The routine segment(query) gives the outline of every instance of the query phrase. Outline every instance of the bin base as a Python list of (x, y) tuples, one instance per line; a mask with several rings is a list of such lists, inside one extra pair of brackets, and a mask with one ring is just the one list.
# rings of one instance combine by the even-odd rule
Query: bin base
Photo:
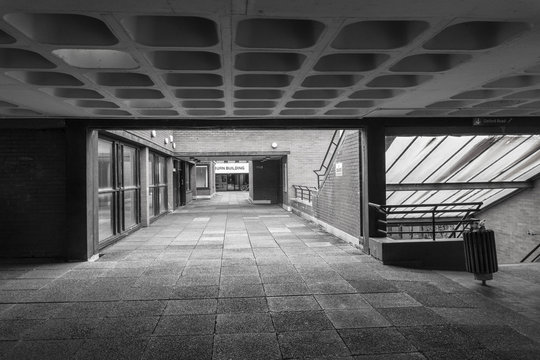
[(493, 274), (491, 273), (484, 274), (474, 273), (474, 276), (475, 280), (481, 280), (483, 286), (486, 286), (486, 281), (488, 280), (492, 280), (493, 278)]

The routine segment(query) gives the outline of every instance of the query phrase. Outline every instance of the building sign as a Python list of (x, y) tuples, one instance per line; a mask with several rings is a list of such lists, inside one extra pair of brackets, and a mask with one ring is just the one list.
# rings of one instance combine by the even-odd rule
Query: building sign
[(512, 122), (512, 118), (474, 118), (473, 121), (473, 126), (497, 126), (506, 125)]
[(232, 174), (245, 173), (249, 173), (249, 163), (216, 163), (215, 166), (215, 173), (218, 174)]
[(339, 177), (343, 175), (343, 169), (342, 164), (341, 162), (337, 162), (335, 165), (335, 175), (336, 177), (340, 176)]

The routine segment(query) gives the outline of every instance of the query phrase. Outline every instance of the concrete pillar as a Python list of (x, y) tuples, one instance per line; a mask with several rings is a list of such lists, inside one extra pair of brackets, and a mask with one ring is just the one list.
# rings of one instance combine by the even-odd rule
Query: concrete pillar
[(149, 175), (151, 172), (149, 168), (149, 148), (146, 147), (140, 150), (140, 176), (141, 196), (140, 194), (141, 200), (141, 225), (144, 227), (148, 227), (150, 223), (149, 204), (148, 200), (149, 188)]
[(173, 158), (171, 157), (167, 157), (166, 160), (166, 165), (167, 187), (167, 207), (168, 211), (172, 211), (174, 208), (173, 204), (174, 202), (174, 195), (173, 191), (174, 186), (173, 181)]
[(386, 217), (373, 207), (369, 207), (367, 203), (373, 203), (381, 205), (386, 205), (386, 177), (385, 154), (385, 130), (383, 126), (371, 125), (361, 130), (361, 146), (362, 190), (362, 219), (364, 242), (364, 246), (368, 245), (367, 242), (369, 237), (386, 237), (385, 231), (387, 227), (378, 220), (386, 221)]
[(97, 131), (89, 129), (82, 121), (66, 121), (66, 142), (67, 146), (66, 165), (66, 196), (67, 200), (66, 231), (66, 257), (71, 260), (88, 260), (98, 253), (98, 183), (97, 179), (98, 173), (97, 154), (98, 138)]

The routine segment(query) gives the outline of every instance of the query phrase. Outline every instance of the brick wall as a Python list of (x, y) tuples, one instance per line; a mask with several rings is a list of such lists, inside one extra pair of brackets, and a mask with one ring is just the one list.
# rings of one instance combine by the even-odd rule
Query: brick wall
[[(331, 170), (324, 184), (313, 201), (313, 211), (316, 217), (322, 221), (331, 225), (355, 237), (360, 237), (360, 188), (359, 165), (359, 131), (346, 131), (344, 137), (342, 144), (337, 151), (336, 156), (331, 166)], [(342, 162), (342, 176), (336, 176), (335, 167), (336, 162)]]
[(1, 248), (0, 257), (65, 257), (66, 201), (66, 148), (65, 133), (63, 129), (47, 130), (4, 130), (0, 134), (0, 198), (2, 203), (0, 207), (0, 244)]
[[(533, 188), (527, 189), (487, 210), (478, 214), (478, 218), (486, 220), (486, 227), (490, 229), (494, 230), (499, 263), (517, 263), (540, 242), (540, 179), (535, 181)], [(532, 235), (528, 234), (529, 230), (538, 235)]]
[[(165, 144), (165, 138), (169, 139), (169, 137), (174, 134), (172, 130), (155, 130), (157, 136), (153, 137), (151, 135), (151, 130), (111, 130), (107, 132), (109, 132), (125, 138), (126, 139), (137, 142), (141, 142), (145, 145), (151, 147), (152, 149), (167, 152), (175, 151), (172, 146), (172, 144), (169, 140), (168, 144)], [(178, 146), (177, 140), (173, 136), (173, 141)], [(146, 143), (148, 140), (151, 144)]]
[[(288, 177), (289, 193), (294, 194), (292, 185), (299, 185), (316, 186), (317, 181), (313, 170), (318, 169), (323, 159), (333, 134), (334, 130), (179, 130), (174, 132), (174, 136), (177, 146), (175, 151), (185, 153), (212, 152), (263, 152), (267, 153), (288, 151)], [(273, 150), (271, 146), (272, 142), (276, 142), (279, 146)]]

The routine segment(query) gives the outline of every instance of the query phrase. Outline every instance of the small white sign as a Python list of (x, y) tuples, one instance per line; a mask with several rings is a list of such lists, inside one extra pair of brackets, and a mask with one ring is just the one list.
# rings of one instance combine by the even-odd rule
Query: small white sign
[(342, 164), (341, 162), (337, 162), (336, 164), (335, 162), (335, 176), (337, 177), (339, 176), (340, 178), (343, 174), (343, 169)]
[(215, 173), (218, 174), (224, 174), (245, 173), (249, 173), (249, 163), (219, 163), (215, 164)]

